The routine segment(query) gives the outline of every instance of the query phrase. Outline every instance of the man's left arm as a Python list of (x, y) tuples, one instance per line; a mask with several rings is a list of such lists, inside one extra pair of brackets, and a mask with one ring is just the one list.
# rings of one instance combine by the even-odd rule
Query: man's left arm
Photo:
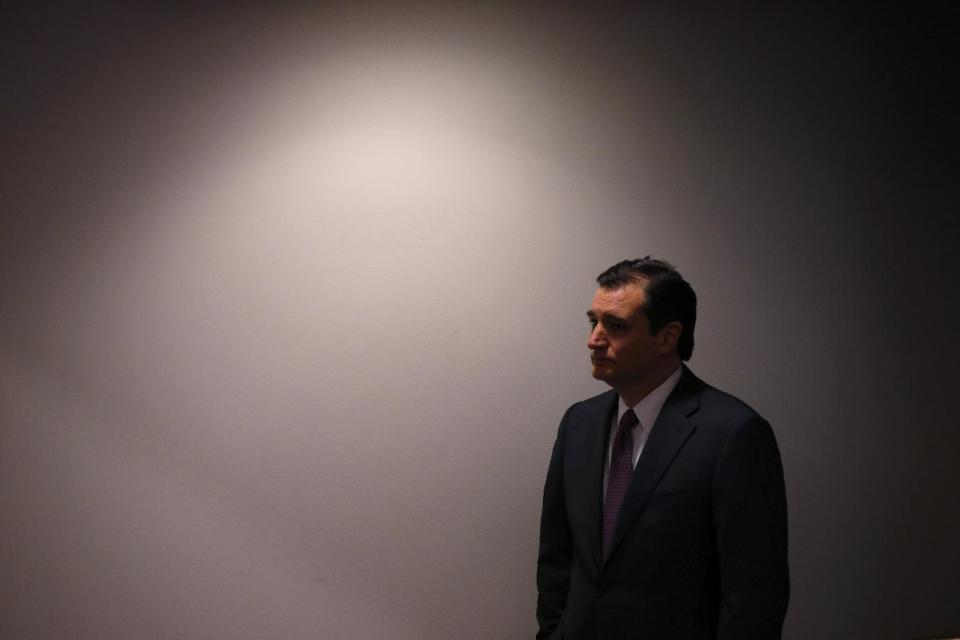
[(780, 638), (789, 596), (789, 579), (787, 559), (787, 513), (782, 463), (773, 432), (768, 423), (757, 415), (748, 419), (731, 434), (719, 458), (714, 476), (713, 499), (721, 589), (721, 608), (717, 640), (767, 640)]

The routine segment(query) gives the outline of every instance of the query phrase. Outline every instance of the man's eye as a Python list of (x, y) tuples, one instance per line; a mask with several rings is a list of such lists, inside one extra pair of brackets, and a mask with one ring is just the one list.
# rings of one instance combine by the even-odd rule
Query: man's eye
[(608, 322), (608, 328), (613, 331), (622, 331), (626, 329), (626, 325), (616, 322)]

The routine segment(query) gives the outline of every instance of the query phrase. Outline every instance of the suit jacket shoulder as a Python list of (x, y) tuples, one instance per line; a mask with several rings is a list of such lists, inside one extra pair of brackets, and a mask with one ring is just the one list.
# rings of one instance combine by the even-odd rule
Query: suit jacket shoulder
[(683, 377), (665, 405), (665, 409), (674, 410), (678, 409), (695, 423), (699, 429), (705, 430), (713, 437), (725, 438), (743, 427), (764, 426), (769, 430), (769, 424), (759, 413), (744, 401), (731, 394), (709, 385), (698, 378), (684, 365)]
[(609, 390), (575, 403), (568, 408), (566, 416), (568, 420), (574, 423), (580, 423), (584, 421), (592, 421), (599, 417), (603, 417), (615, 409), (619, 398), (618, 394), (614, 390)]

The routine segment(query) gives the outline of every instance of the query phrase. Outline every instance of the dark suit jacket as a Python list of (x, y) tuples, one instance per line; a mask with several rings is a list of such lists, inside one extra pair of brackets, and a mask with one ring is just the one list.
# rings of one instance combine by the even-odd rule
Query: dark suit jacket
[(538, 639), (704, 639), (733, 640), (779, 638), (789, 596), (786, 501), (780, 456), (770, 425), (745, 403), (700, 381), (685, 366), (680, 380), (665, 403), (649, 435), (637, 465), (618, 520), (609, 557), (601, 559), (602, 483), (609, 428), (618, 404), (617, 393), (610, 391), (570, 406), (561, 422), (545, 482), (538, 563)]

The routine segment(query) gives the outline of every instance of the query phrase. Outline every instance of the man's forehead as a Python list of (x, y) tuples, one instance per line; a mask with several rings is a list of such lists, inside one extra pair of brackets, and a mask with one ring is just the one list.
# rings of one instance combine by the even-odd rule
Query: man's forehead
[(644, 286), (640, 283), (629, 283), (621, 287), (615, 288), (599, 287), (595, 293), (590, 311), (595, 314), (612, 313), (622, 316), (627, 316), (639, 310), (645, 301)]

